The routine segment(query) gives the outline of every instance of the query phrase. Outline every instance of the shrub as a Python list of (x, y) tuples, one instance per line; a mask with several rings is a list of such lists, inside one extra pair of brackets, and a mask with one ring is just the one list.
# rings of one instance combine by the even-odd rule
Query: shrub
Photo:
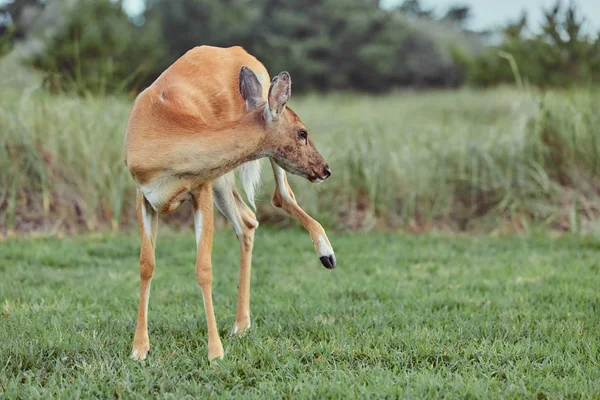
[[(422, 87), (456, 86), (462, 82), (462, 74), (450, 56), (449, 46), (458, 44), (467, 49), (465, 34), (457, 34), (457, 26), (432, 20), (414, 21), (401, 11), (380, 8), (378, 1), (351, 0), (260, 0), (249, 3), (243, 0), (216, 2), (209, 0), (154, 0), (146, 15), (160, 18), (164, 39), (170, 52), (170, 59), (174, 60), (192, 47), (202, 44), (221, 46), (241, 45), (261, 60), (273, 74), (287, 69), (298, 83), (295, 90), (356, 90), (374, 92), (382, 92), (398, 86)], [(453, 37), (452, 43), (446, 43), (442, 38)]]
[(93, 93), (100, 94), (138, 88), (147, 84), (148, 77), (154, 73), (154, 68), (165, 56), (156, 21), (150, 20), (141, 27), (132, 23), (122, 9), (120, 2), (105, 0), (80, 0), (74, 9), (68, 12), (68, 20), (50, 40), (46, 45), (46, 50), (30, 59), (31, 65), (45, 72), (47, 86), (53, 91), (71, 90), (80, 93)]
[(583, 28), (584, 18), (578, 16), (576, 6), (573, 2), (566, 8), (562, 8), (559, 2), (553, 9), (545, 11), (545, 21), (540, 34), (526, 35), (527, 20), (525, 15), (517, 22), (506, 27), (504, 40), (500, 45), (489, 48), (469, 61), (463, 57), (454, 59), (467, 68), (468, 81), (473, 84), (483, 86), (495, 85), (501, 83), (512, 83), (515, 79), (515, 69), (507, 60), (507, 56), (512, 59), (518, 68), (519, 74), (524, 81), (536, 86), (545, 88), (584, 85), (600, 82), (600, 33), (595, 37), (585, 34)]

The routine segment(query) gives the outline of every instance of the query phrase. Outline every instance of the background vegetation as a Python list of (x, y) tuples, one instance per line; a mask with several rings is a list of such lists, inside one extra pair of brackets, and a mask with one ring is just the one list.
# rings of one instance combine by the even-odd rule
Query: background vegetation
[(288, 69), (299, 83), (298, 89), (323, 91), (336, 89), (381, 92), (396, 87), (456, 87), (466, 82), (484, 86), (514, 82), (516, 72), (507, 57), (519, 68), (519, 79), (537, 86), (555, 87), (596, 83), (600, 78), (600, 36), (583, 29), (585, 19), (577, 11), (575, 3), (565, 6), (560, 3), (544, 12), (545, 20), (540, 32), (530, 30), (526, 15), (502, 29), (499, 44), (488, 46), (499, 39), (490, 32), (473, 32), (463, 27), (471, 14), (468, 7), (456, 5), (440, 15), (423, 8), (418, 0), (407, 0), (394, 8), (382, 8), (378, 0), (225, 0), (148, 0), (143, 14), (133, 18), (124, 12), (120, 1), (102, 0), (50, 0), (23, 0), (6, 5), (0, 19), (1, 51), (6, 51), (12, 41), (45, 37), (45, 45), (26, 57), (29, 63), (45, 73), (52, 89), (71, 89), (96, 93), (107, 91), (138, 90), (148, 85), (170, 64), (189, 49), (201, 43), (220, 46), (241, 45), (261, 59), (273, 71)]
[[(575, 5), (548, 9), (540, 31), (524, 17), (498, 32), (469, 31), (470, 8), (458, 4), (441, 12), (425, 9), (418, 0), (407, 0), (390, 9), (373, 0), (148, 0), (143, 15), (127, 15), (118, 0), (0, 0), (0, 398), (98, 398), (269, 397), (548, 398), (600, 398), (599, 240), (591, 235), (554, 234), (559, 231), (600, 233), (600, 89), (600, 36), (587, 28)], [(333, 169), (333, 178), (318, 186), (291, 176), (299, 202), (327, 228), (340, 265), (334, 272), (320, 267), (305, 231), (277, 229), (295, 224), (268, 204), (274, 184), (266, 167), (257, 211), (263, 227), (257, 231), (253, 256), (252, 329), (240, 340), (224, 339), (225, 360), (208, 364), (201, 293), (193, 279), (194, 235), (159, 230), (157, 265), (150, 303), (149, 326), (152, 353), (142, 364), (128, 360), (136, 316), (139, 246), (132, 180), (123, 163), (123, 132), (133, 97), (185, 51), (198, 44), (242, 45), (265, 62), (271, 72), (288, 69), (294, 77), (294, 95), (290, 103), (308, 125), (313, 139)], [(238, 253), (235, 235), (217, 229), (214, 250), (214, 302), (222, 338), (234, 323)], [(184, 207), (166, 219), (170, 227), (190, 228), (190, 210)], [(439, 235), (437, 231), (491, 232), (495, 235)], [(529, 235), (503, 236), (503, 232), (528, 231)], [(5, 238), (25, 233), (46, 238)], [(397, 231), (434, 233), (409, 237)]]
[[(600, 210), (600, 117), (594, 108), (600, 99), (600, 93), (587, 91), (533, 93), (504, 89), (491, 91), (471, 90), (414, 94), (400, 92), (377, 98), (334, 94), (305, 96), (292, 100), (291, 105), (308, 123), (315, 140), (336, 176), (322, 185), (322, 192), (300, 178), (291, 177), (302, 205), (328, 225), (344, 229), (401, 228), (419, 231), (437, 228), (456, 230), (475, 229), (525, 229), (532, 223), (564, 230), (588, 229)], [(127, 101), (90, 97), (50, 96), (39, 92), (26, 95), (6, 93), (0, 100), (0, 124), (3, 128), (0, 144), (0, 178), (5, 186), (1, 196), (0, 225), (3, 231), (26, 230), (76, 231), (135, 225), (134, 186), (122, 160), (123, 132), (129, 106)], [(265, 184), (260, 193), (259, 214), (262, 221), (286, 225), (290, 221), (269, 205), (273, 182), (269, 168), (264, 169)], [(189, 217), (185, 208), (175, 215), (178, 225)]]
[[(0, 100), (0, 232), (31, 230), (74, 231), (133, 225), (133, 184), (122, 163), (122, 136), (132, 97), (188, 49), (200, 43), (222, 46), (241, 44), (264, 61), (271, 71), (290, 70), (295, 79), (294, 93), (307, 92), (303, 97), (295, 95), (291, 105), (306, 121), (335, 174), (322, 191), (299, 190), (302, 203), (319, 218), (340, 229), (408, 229), (419, 232), (433, 227), (453, 230), (484, 229), (527, 229), (532, 223), (563, 230), (589, 230), (600, 209), (600, 123), (596, 106), (600, 95), (595, 86), (600, 78), (600, 37), (583, 29), (584, 21), (574, 4), (547, 9), (541, 31), (529, 29), (526, 16), (506, 26), (501, 33), (468, 31), (469, 8), (457, 5), (440, 14), (423, 8), (419, 0), (408, 0), (393, 8), (382, 8), (378, 1), (298, 0), (206, 0), (148, 1), (143, 15), (127, 16), (118, 0), (27, 0), (5, 4), (0, 25), (3, 73), (0, 81), (6, 89)], [(259, 210), (263, 222), (288, 224), (269, 204), (271, 187), (267, 172)], [(174, 217), (179, 223), (187, 217), (186, 209)], [(442, 88), (463, 86), (459, 91), (441, 91)], [(295, 179), (294, 185), (308, 188), (309, 184)], [(510, 87), (481, 89), (504, 84)], [(413, 89), (430, 89), (425, 94)], [(375, 98), (365, 92), (382, 94)]]

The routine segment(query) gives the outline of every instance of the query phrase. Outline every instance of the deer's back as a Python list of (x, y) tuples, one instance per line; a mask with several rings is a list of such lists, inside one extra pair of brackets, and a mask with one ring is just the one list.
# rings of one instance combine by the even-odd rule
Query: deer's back
[(235, 122), (243, 116), (246, 110), (244, 101), (239, 91), (239, 74), (242, 66), (247, 66), (255, 72), (263, 87), (263, 99), (267, 98), (270, 78), (266, 69), (261, 62), (240, 47), (221, 48), (209, 46), (199, 46), (187, 52), (166, 70), (161, 75), (155, 82), (138, 96), (131, 111), (127, 127), (125, 149), (126, 164), (130, 165), (139, 149), (144, 149), (145, 154), (163, 151), (174, 138), (173, 136), (202, 135), (203, 128), (217, 130)]
[(241, 67), (245, 65), (253, 69), (258, 77), (262, 76), (264, 88), (268, 89), (269, 78), (265, 67), (254, 57), (249, 54), (241, 47), (219, 48), (207, 46), (201, 46), (190, 50), (176, 62), (158, 79), (154, 85), (157, 92), (164, 92), (166, 99), (170, 98), (183, 109), (191, 113), (197, 113), (209, 126), (217, 119), (222, 122), (238, 120), (245, 111), (244, 101), (239, 93), (239, 75)]

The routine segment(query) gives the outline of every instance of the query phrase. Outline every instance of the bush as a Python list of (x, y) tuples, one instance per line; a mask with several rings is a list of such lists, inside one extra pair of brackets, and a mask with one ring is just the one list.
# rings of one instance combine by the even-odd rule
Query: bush
[(7, 30), (7, 31), (0, 35), (0, 58), (7, 54), (12, 48), (12, 36), (11, 32)]
[(464, 45), (465, 38), (452, 32), (449, 36), (456, 39), (456, 43), (442, 43), (432, 31), (456, 31), (455, 27), (432, 20), (425, 23), (415, 23), (402, 11), (382, 9), (377, 1), (351, 0), (259, 0), (250, 3), (242, 0), (231, 0), (220, 2), (209, 0), (154, 0), (146, 15), (160, 18), (164, 39), (170, 52), (170, 59), (174, 60), (192, 47), (202, 44), (221, 46), (241, 45), (261, 60), (273, 74), (287, 69), (298, 84), (296, 90), (354, 90), (380, 92), (399, 86), (423, 87), (456, 86), (462, 82), (462, 74), (447, 50), (450, 45)]
[(29, 62), (32, 66), (45, 72), (47, 85), (53, 92), (67, 90), (82, 93), (97, 93), (118, 92), (128, 89), (137, 89), (147, 84), (149, 77), (155, 75), (155, 66), (161, 62), (165, 54), (160, 35), (159, 27), (156, 21), (150, 20), (141, 27), (134, 25), (123, 11), (120, 3), (108, 0), (81, 0), (69, 15), (68, 21), (48, 43), (45, 52), (34, 56)]
[[(259, 0), (251, 2), (244, 0), (152, 0), (147, 2), (147, 12), (134, 24), (123, 11), (121, 2), (109, 0), (83, 0), (68, 8), (69, 0), (53, 0), (52, 5), (65, 4), (62, 14), (52, 17), (66, 20), (47, 42), (44, 50), (30, 60), (31, 65), (46, 73), (48, 87), (53, 91), (71, 90), (81, 93), (98, 93), (138, 90), (150, 84), (169, 65), (191, 48), (204, 44), (224, 47), (240, 45), (259, 58), (274, 73), (288, 69), (297, 83), (296, 91), (358, 90), (372, 92), (383, 92), (395, 87), (453, 87), (461, 84), (464, 77), (463, 68), (452, 59), (450, 48), (457, 47), (470, 54), (476, 36), (467, 34), (447, 17), (439, 22), (430, 17), (418, 17), (401, 9), (382, 9), (375, 0)], [(33, 34), (21, 27), (25, 38)], [(37, 4), (38, 0), (27, 0)]]
[[(574, 2), (568, 8), (562, 8), (559, 3), (551, 10), (545, 11), (545, 21), (541, 33), (534, 35), (526, 35), (527, 20), (525, 15), (519, 21), (506, 27), (504, 41), (498, 46), (491, 47), (472, 59), (461, 57), (454, 60), (466, 67), (468, 80), (472, 84), (483, 86), (495, 85), (501, 83), (513, 83), (516, 77), (527, 83), (540, 87), (563, 87), (600, 83), (600, 34), (594, 38), (581, 31), (584, 19), (579, 17)], [(518, 70), (508, 60), (513, 60)]]

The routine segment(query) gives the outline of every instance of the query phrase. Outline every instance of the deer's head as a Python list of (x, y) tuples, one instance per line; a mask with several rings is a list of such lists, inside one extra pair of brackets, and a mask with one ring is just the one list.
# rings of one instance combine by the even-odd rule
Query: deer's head
[(239, 77), (239, 85), (240, 91), (246, 103), (247, 110), (261, 112), (266, 134), (266, 140), (270, 156), (281, 167), (291, 173), (305, 178), (312, 182), (320, 182), (328, 178), (331, 174), (329, 167), (310, 139), (307, 128), (302, 122), (296, 113), (286, 106), (291, 96), (291, 76), (286, 72), (282, 72), (271, 81), (266, 104), (262, 96), (262, 85), (252, 70), (247, 67), (242, 67)]

